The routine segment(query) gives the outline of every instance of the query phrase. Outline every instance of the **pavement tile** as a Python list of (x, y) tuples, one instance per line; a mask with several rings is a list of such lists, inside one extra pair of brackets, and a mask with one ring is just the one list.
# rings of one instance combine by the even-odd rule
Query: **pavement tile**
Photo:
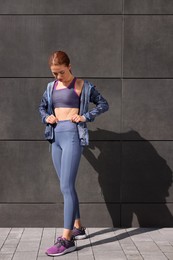
[(14, 247), (15, 245), (15, 248), (18, 244), (19, 242), (19, 239), (7, 239), (4, 244), (4, 246), (10, 247)]
[(163, 235), (159, 234), (157, 235), (156, 235), (152, 236), (154, 235), (150, 236), (152, 240), (154, 240), (156, 243), (161, 241), (165, 241), (166, 242), (167, 241), (168, 243), (168, 241)]
[(17, 249), (18, 253), (19, 251), (26, 252), (24, 251), (30, 252), (34, 251), (37, 252), (40, 244), (40, 241), (20, 241), (19, 245), (18, 245)]
[(23, 228), (12, 228), (9, 234), (7, 239), (9, 240), (14, 239), (20, 239), (24, 230)]
[(28, 240), (32, 241), (35, 241), (40, 240), (40, 239), (42, 235), (43, 228), (25, 228), (24, 232), (23, 232), (21, 240), (24, 241), (30, 241)]
[[(135, 245), (133, 244), (134, 245), (129, 244), (131, 245), (127, 244), (121, 244), (121, 246), (125, 252), (125, 249), (127, 251), (138, 251)], [(139, 252), (137, 252), (137, 253), (138, 253)]]
[(114, 229), (113, 231), (116, 236), (123, 234), (125, 234), (125, 236), (126, 236), (130, 237), (129, 236), (127, 233), (126, 229), (120, 228), (118, 229)]
[(104, 260), (106, 259), (113, 260), (117, 259), (115, 260), (125, 260), (127, 259), (124, 253), (123, 252), (116, 251), (112, 252), (96, 253), (94, 252), (95, 259), (98, 260)]
[(3, 239), (7, 237), (11, 230), (11, 228), (0, 228), (0, 240), (2, 238)]
[(95, 257), (92, 255), (83, 255), (78, 257), (80, 258), (78, 259), (85, 260), (95, 260)]
[(11, 230), (8, 236), (4, 242), (4, 244), (2, 248), (1, 247), (1, 252), (6, 253), (11, 253), (15, 252), (16, 248), (17, 247), (23, 232), (23, 229), (14, 228), (16, 229), (11, 229)]
[(146, 260), (163, 260), (168, 259), (163, 255), (156, 255), (158, 256), (148, 255), (142, 254), (143, 259)]
[(93, 250), (92, 252), (91, 246), (89, 247), (84, 248), (86, 247), (81, 247), (79, 246), (77, 247), (78, 253), (79, 256), (88, 255), (93, 255)]
[(171, 228), (163, 228), (159, 230), (160, 234), (162, 235), (164, 239), (170, 242), (173, 242), (173, 236)]
[(11, 247), (5, 246), (4, 245), (1, 249), (1, 253), (4, 254), (13, 254), (16, 250), (16, 246)]
[(8, 234), (8, 235), (0, 251), (1, 255), (0, 259), (12, 259), (9, 257), (13, 256), (13, 255), (15, 252), (21, 237), (24, 229), (22, 228), (12, 228)]
[(149, 241), (141, 242), (143, 241), (138, 242), (140, 241), (136, 241), (135, 244), (138, 249), (140, 252), (150, 254), (150, 252), (153, 252), (160, 253), (161, 251), (157, 245), (156, 247), (156, 245), (152, 240), (151, 242)]
[(117, 251), (116, 248), (115, 248), (111, 246), (106, 246), (103, 244), (104, 245), (92, 246), (92, 248), (94, 253), (98, 252), (96, 253), (109, 252), (121, 252), (122, 250), (121, 248), (121, 251), (119, 247)]
[(170, 242), (161, 240), (159, 241), (155, 241), (154, 239), (155, 243), (159, 246), (157, 247), (162, 246), (164, 246), (169, 245), (167, 246), (171, 245)]
[(123, 237), (119, 236), (117, 238), (121, 245), (123, 244), (134, 245), (134, 243), (132, 239), (130, 238), (132, 237), (121, 238)]
[(37, 252), (16, 252), (13, 259), (11, 260), (37, 260)]
[(56, 238), (62, 235), (63, 231), (63, 228), (56, 228), (56, 233), (55, 238)]
[(37, 260), (53, 260), (53, 257), (48, 256), (44, 255), (46, 256), (38, 256)]
[(10, 231), (13, 229), (9, 228), (0, 228), (0, 251), (4, 250), (1, 248), (4, 247), (4, 244), (8, 243), (7, 240), (10, 234)]
[(11, 260), (13, 256), (13, 254), (6, 254), (0, 253), (0, 260)]
[(124, 255), (138, 255), (140, 253), (136, 250), (124, 250), (122, 251), (126, 254)]
[(173, 246), (169, 245), (159, 245), (160, 250), (165, 253), (168, 252), (172, 252), (173, 254)]
[(85, 238), (87, 239), (77, 240), (75, 241), (77, 245), (82, 247), (83, 245), (83, 247), (86, 246), (87, 247), (90, 243), (90, 239), (89, 238)]
[(0, 239), (0, 249), (2, 247), (5, 241), (5, 239)]
[(90, 239), (88, 238), (82, 240), (78, 240), (75, 242), (77, 247), (77, 251), (79, 259), (85, 257), (86, 259), (90, 257), (91, 257), (92, 260), (93, 258), (93, 253), (90, 241)]
[(109, 238), (113, 236), (114, 236), (114, 229), (112, 228), (87, 228), (87, 232), (90, 238), (92, 239), (97, 238), (95, 239), (101, 238), (99, 239)]
[(170, 260), (173, 260), (173, 253), (165, 253), (166, 257)]
[(54, 259), (65, 260), (78, 260), (77, 251), (75, 251), (61, 256), (59, 257), (54, 257)]
[(149, 235), (143, 234), (136, 234), (138, 235), (134, 235), (130, 238), (135, 242), (138, 241), (145, 242), (150, 241), (148, 242), (153, 241), (151, 237)]
[(54, 228), (44, 228), (43, 230), (40, 244), (39, 251), (38, 255), (41, 256), (41, 255), (45, 255), (45, 251), (51, 246), (54, 244), (55, 240), (56, 229)]
[(139, 254), (128, 254), (127, 252), (126, 256), (128, 260), (142, 260), (143, 259), (141, 255)]
[(172, 233), (172, 228), (168, 228), (164, 227), (165, 228), (161, 228), (158, 230), (162, 233), (163, 233), (167, 232)]

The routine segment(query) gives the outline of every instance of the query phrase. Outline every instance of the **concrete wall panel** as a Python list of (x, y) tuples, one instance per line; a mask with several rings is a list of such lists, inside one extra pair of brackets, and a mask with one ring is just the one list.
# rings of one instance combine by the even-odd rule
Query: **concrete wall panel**
[(172, 29), (173, 23), (173, 17), (164, 15), (160, 16), (156, 15), (145, 16), (147, 15), (138, 15), (132, 16), (128, 15), (123, 19), (125, 19), (124, 26), (124, 77), (135, 78), (141, 77), (144, 78), (167, 78), (172, 77), (172, 73), (173, 67), (172, 63), (173, 55), (173, 47), (172, 43), (173, 39)]
[(0, 177), (0, 201), (5, 203), (12, 202), (19, 202), (17, 203), (26, 202), (32, 203), (41, 202), (50, 202), (63, 201), (58, 187), (58, 178), (55, 173), (51, 159), (51, 155), (49, 151), (49, 147), (48, 143), (44, 142), (20, 141), (0, 141), (0, 154), (1, 152), (0, 161), (1, 166)]
[[(63, 227), (63, 204), (42, 204), (0, 204), (0, 219), (1, 227)], [(109, 227), (113, 226), (112, 216), (114, 220), (114, 226), (120, 226), (120, 208), (118, 204), (111, 204), (110, 207), (112, 213), (111, 217), (105, 204), (90, 204), (82, 204), (80, 205), (82, 221), (85, 226), (90, 227)]]
[(7, 0), (5, 1), (1, 0), (0, 4), (1, 8), (0, 10), (0, 14), (46, 14), (44, 15), (51, 14), (121, 14), (122, 12), (122, 0), (109, 0), (105, 1), (95, 0), (94, 1), (90, 0), (81, 0), (83, 1), (74, 0), (68, 1), (70, 0), (50, 0), (52, 1), (46, 0), (29, 0), (31, 1), (23, 0), (12, 0), (14, 1)]
[[(123, 137), (131, 140), (143, 138), (147, 140), (173, 140), (173, 123), (172, 116), (173, 104), (172, 100), (173, 92), (172, 83), (173, 85), (173, 80), (169, 79), (142, 79), (144, 80), (136, 79), (132, 79), (128, 80), (124, 80), (123, 85), (123, 121), (123, 125), (122, 129), (124, 133), (128, 133)], [(135, 135), (129, 134), (132, 130), (137, 131), (139, 135)]]
[(120, 142), (104, 141), (91, 141), (89, 147), (85, 147), (83, 153), (83, 157), (80, 166), (79, 171), (79, 175), (77, 183), (77, 189), (79, 192), (79, 200), (82, 202), (102, 202), (111, 203), (120, 201), (120, 180), (121, 176), (120, 171), (121, 163), (120, 159), (121, 153), (121, 147)]
[[(96, 88), (103, 96), (108, 101), (109, 105), (109, 111), (104, 114), (102, 114), (98, 117), (96, 117), (95, 121), (91, 123), (88, 123), (89, 132), (90, 140), (120, 140), (120, 136), (119, 134), (121, 130), (121, 110), (122, 90), (122, 86), (121, 80), (115, 79), (87, 79), (90, 81), (96, 86)], [(91, 109), (95, 106), (91, 103), (90, 105), (90, 109)]]
[(144, 141), (123, 142), (122, 149), (122, 161), (121, 196), (122, 202), (129, 203), (158, 203), (173, 202), (172, 190), (173, 192), (173, 173), (173, 164), (171, 159), (171, 155), (173, 151), (173, 142), (150, 142), (142, 140)]
[(0, 16), (0, 36), (3, 40), (1, 44), (0, 53), (1, 58), (0, 63), (0, 77), (49, 77), (51, 74), (47, 68), (47, 61), (50, 54), (56, 50), (65, 50), (70, 56), (72, 65), (74, 65), (73, 71), (76, 75), (88, 77), (120, 77), (121, 73), (121, 16), (99, 15), (67, 15), (35, 16), (29, 15), (25, 16), (21, 15), (17, 16), (13, 15), (3, 16)]
[(40, 103), (43, 93), (46, 88), (48, 81), (47, 79), (35, 79), (17, 78), (19, 79), (11, 78), (0, 78), (0, 87), (1, 91), (0, 100), (0, 116), (2, 119), (0, 126), (0, 140), (6, 139), (7, 140), (11, 139), (22, 140), (37, 140), (41, 139), (44, 140), (44, 127), (42, 123), (41, 124), (41, 119), (38, 111), (38, 107)]
[(172, 227), (173, 225), (173, 208), (172, 204), (123, 204), (121, 214), (122, 212), (122, 227)]
[(124, 13), (127, 14), (173, 14), (173, 4), (172, 0), (133, 0), (124, 0)]

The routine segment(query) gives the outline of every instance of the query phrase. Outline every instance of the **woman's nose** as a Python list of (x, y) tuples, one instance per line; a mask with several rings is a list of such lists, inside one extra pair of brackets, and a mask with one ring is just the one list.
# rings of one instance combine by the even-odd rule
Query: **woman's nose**
[(58, 72), (57, 77), (57, 79), (61, 79), (61, 76)]

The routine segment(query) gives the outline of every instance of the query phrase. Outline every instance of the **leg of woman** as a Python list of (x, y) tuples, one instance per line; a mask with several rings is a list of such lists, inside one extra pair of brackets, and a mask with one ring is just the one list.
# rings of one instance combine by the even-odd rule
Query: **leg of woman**
[(74, 224), (75, 218), (79, 219), (80, 218), (79, 211), (79, 204), (77, 194), (75, 188), (75, 182), (78, 168), (81, 156), (82, 150), (82, 146), (81, 148), (79, 141), (78, 134), (79, 133), (75, 132), (70, 131), (72, 132), (67, 132), (59, 133), (61, 136), (61, 142), (63, 147), (62, 151), (61, 168), (61, 172), (60, 185), (64, 198), (64, 228), (63, 237), (64, 237), (69, 240), (71, 237), (71, 232), (73, 228)]
[(59, 143), (54, 142), (53, 144), (52, 142), (52, 162), (53, 160), (54, 167), (56, 171), (57, 175), (59, 178), (60, 180), (61, 172), (61, 161), (62, 151), (61, 147), (57, 144)]
[(76, 218), (74, 223), (74, 227), (78, 229), (80, 229), (82, 226), (80, 218)]

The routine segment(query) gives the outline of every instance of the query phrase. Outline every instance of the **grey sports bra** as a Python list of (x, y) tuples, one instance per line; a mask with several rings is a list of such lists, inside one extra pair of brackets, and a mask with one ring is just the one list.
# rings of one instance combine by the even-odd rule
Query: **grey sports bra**
[(54, 86), (52, 100), (54, 109), (55, 108), (65, 107), (68, 108), (79, 108), (80, 104), (80, 97), (76, 92), (75, 87), (76, 77), (74, 77), (74, 78), (71, 83), (70, 83), (68, 87), (60, 89), (56, 89), (57, 83), (58, 81), (55, 82)]

